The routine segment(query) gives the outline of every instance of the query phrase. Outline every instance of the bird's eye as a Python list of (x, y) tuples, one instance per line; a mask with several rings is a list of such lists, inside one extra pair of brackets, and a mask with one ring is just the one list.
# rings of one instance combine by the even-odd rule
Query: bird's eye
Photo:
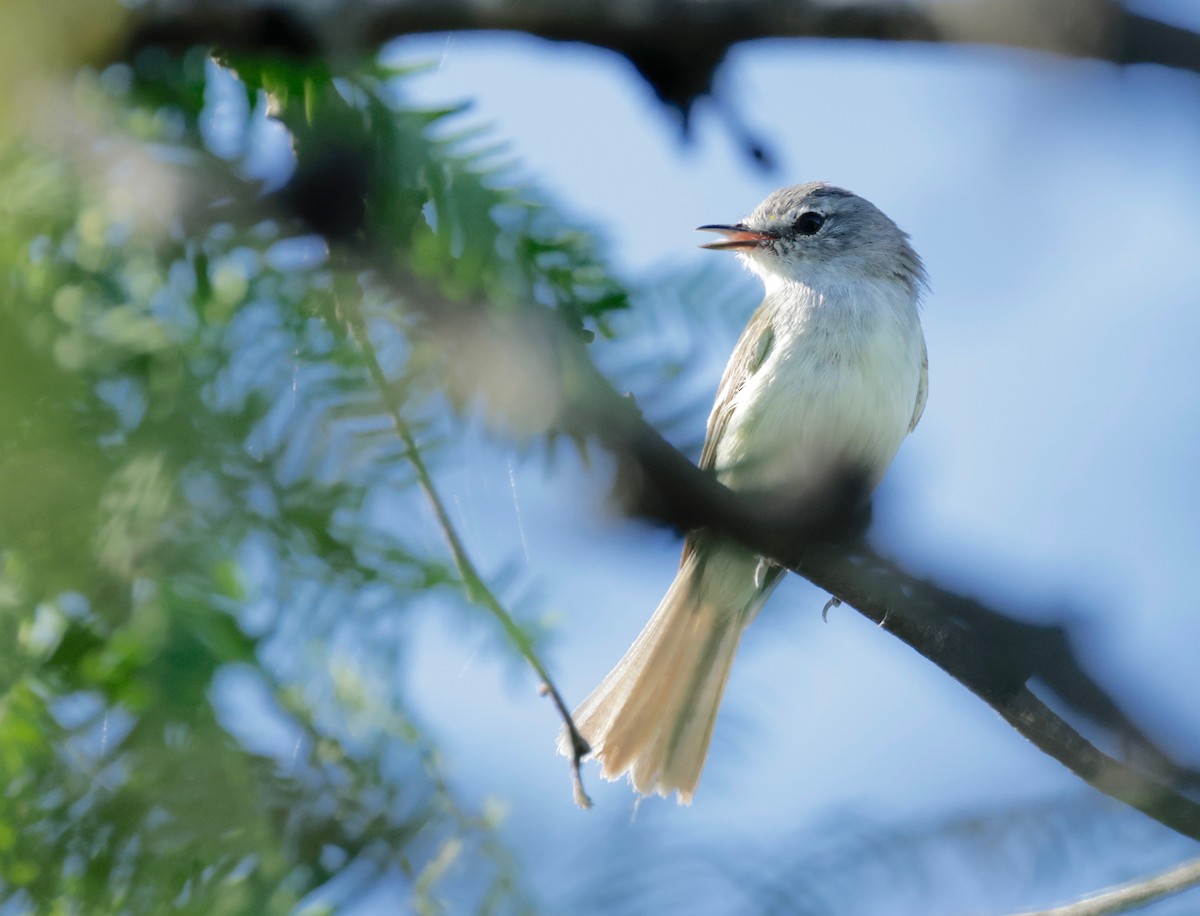
[(809, 236), (816, 234), (821, 228), (825, 221), (825, 216), (817, 212), (809, 211), (800, 215), (794, 224), (794, 228), (800, 235)]

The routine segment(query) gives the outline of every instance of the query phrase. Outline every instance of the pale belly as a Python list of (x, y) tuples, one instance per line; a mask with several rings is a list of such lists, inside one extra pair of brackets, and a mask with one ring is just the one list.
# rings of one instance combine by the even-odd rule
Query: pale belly
[(773, 351), (735, 397), (736, 408), (721, 438), (716, 464), (720, 479), (735, 489), (785, 489), (795, 497), (819, 490), (848, 473), (865, 476), (867, 485), (873, 489), (884, 475), (912, 422), (922, 370), (923, 348), (919, 326), (902, 326), (884, 318), (851, 342), (836, 347), (810, 333), (794, 335), (791, 345)]

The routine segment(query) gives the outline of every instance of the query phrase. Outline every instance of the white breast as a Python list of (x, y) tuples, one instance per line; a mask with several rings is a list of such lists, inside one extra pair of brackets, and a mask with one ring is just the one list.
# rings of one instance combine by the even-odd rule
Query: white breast
[(799, 494), (826, 485), (835, 475), (848, 469), (866, 473), (872, 488), (883, 477), (912, 421), (922, 370), (923, 341), (913, 293), (907, 285), (893, 280), (865, 279), (852, 284), (818, 290), (796, 283), (771, 284), (766, 302), (775, 340), (762, 366), (743, 384), (718, 448), (716, 465), (722, 480), (737, 489), (785, 487)]

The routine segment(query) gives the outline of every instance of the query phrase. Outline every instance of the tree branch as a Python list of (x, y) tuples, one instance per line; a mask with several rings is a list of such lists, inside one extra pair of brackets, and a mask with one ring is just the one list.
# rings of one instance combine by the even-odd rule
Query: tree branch
[(1180, 893), (1200, 884), (1200, 859), (1194, 859), (1155, 876), (1126, 884), (1060, 907), (1023, 913), (1018, 916), (1108, 916), (1140, 908), (1169, 896)]
[(631, 61), (664, 102), (686, 113), (697, 98), (710, 93), (714, 73), (732, 45), (760, 38), (808, 38), (1002, 46), (1126, 65), (1148, 63), (1200, 73), (1200, 34), (1133, 12), (1114, 0), (912, 0), (908, 3), (867, 0), (833, 3), (810, 0), (626, 0), (610, 3), (576, 0), (453, 0), (443, 2), (384, 0), (152, 0), (139, 9), (122, 57), (151, 44), (178, 49), (213, 44), (229, 51), (252, 54), (276, 53), (331, 60), (372, 54), (389, 40), (406, 34), (463, 31), (518, 31), (554, 41), (581, 42), (610, 49)]

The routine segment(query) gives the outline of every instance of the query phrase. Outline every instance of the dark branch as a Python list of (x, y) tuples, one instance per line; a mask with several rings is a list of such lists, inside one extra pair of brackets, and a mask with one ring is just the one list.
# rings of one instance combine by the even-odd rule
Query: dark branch
[(581, 42), (610, 49), (631, 61), (664, 102), (686, 113), (696, 99), (710, 93), (714, 71), (734, 44), (760, 38), (805, 38), (994, 45), (1104, 61), (1122, 65), (1149, 63), (1200, 73), (1200, 34), (1133, 12), (1114, 0), (984, 0), (832, 3), (809, 0), (626, 0), (604, 4), (588, 0), (447, 0), (443, 2), (387, 0), (151, 0), (139, 9), (124, 56), (151, 44), (177, 49), (210, 44), (228, 51), (252, 54), (268, 53), (334, 60), (372, 54), (390, 39), (409, 34), (461, 31), (517, 31), (554, 41)]

